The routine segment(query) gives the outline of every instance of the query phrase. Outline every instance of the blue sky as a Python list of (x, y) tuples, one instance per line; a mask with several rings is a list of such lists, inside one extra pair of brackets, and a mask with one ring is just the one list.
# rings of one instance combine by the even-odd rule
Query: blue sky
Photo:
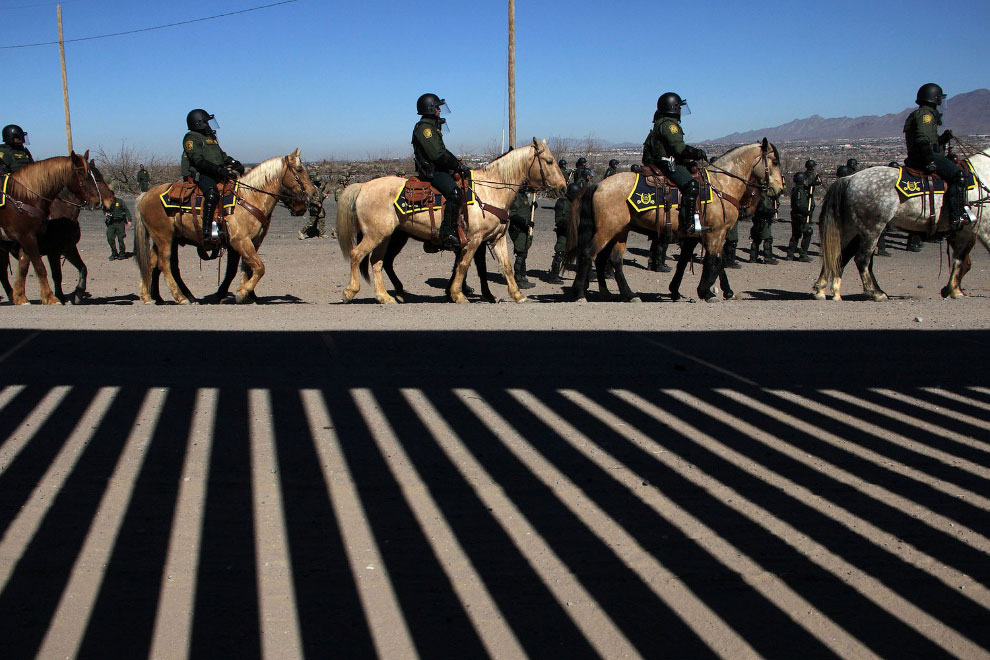
[[(299, 1), (291, 4), (202, 23), (66, 45), (74, 144), (79, 150), (101, 146), (113, 151), (124, 141), (144, 152), (177, 159), (188, 110), (200, 106), (216, 114), (225, 151), (251, 162), (302, 147), (304, 158), (404, 156), (408, 151), (417, 95), (432, 90), (446, 98), (452, 110), (447, 145), (455, 151), (482, 149), (506, 127), (506, 2)], [(674, 90), (688, 99), (693, 113), (682, 122), (689, 142), (774, 125), (816, 114), (831, 117), (895, 112), (911, 105), (919, 84), (938, 81), (950, 96), (990, 85), (984, 65), (990, 55), (990, 2), (981, 0), (934, 4), (927, 2), (723, 2), (685, 3), (516, 0), (518, 138), (595, 135), (603, 140), (641, 142), (647, 133), (658, 94)], [(65, 153), (64, 122), (57, 46), (0, 50), (5, 86), (0, 103), (0, 124), (19, 123), (29, 132), (36, 158)], [(65, 39), (130, 30), (249, 8), (274, 0), (136, 2), (111, 0), (66, 0), (62, 2)], [(0, 0), (4, 26), (0, 46), (57, 40), (55, 1)]]

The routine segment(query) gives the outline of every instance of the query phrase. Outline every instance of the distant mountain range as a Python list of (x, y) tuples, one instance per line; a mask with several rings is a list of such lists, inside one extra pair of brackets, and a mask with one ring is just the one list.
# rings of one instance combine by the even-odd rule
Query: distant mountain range
[[(910, 107), (898, 113), (875, 116), (828, 118), (815, 115), (805, 119), (799, 119), (774, 127), (744, 132), (739, 132), (705, 142), (726, 143), (743, 143), (756, 141), (765, 137), (775, 141), (788, 140), (818, 140), (896, 137), (901, 136), (905, 119), (916, 107)], [(979, 89), (967, 93), (959, 94), (948, 99), (944, 106), (943, 118), (945, 126), (958, 135), (990, 134), (990, 89)]]

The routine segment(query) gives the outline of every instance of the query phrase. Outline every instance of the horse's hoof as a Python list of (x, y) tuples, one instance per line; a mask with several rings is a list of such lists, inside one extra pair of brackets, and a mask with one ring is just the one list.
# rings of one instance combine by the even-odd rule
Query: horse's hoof
[(814, 299), (819, 300), (826, 300), (826, 298), (825, 294), (821, 291), (815, 291), (813, 294)]
[(462, 294), (459, 295), (459, 296), (453, 299), (453, 303), (454, 302), (458, 304), (469, 304), (470, 301)]
[(941, 289), (941, 295), (944, 299), (945, 298), (949, 297), (952, 293), (950, 287), (946, 286)]
[(628, 302), (633, 303), (641, 303), (642, 301), (640, 297), (638, 296), (634, 296), (628, 300)]
[(530, 301), (530, 299), (524, 296), (515, 302), (521, 303), (525, 303)]
[(833, 302), (840, 302), (843, 300), (842, 299), (841, 295), (835, 294), (832, 299)]
[(397, 301), (391, 296), (386, 296), (378, 299), (378, 302), (382, 304), (397, 304)]
[(707, 296), (709, 297), (704, 297), (703, 300), (707, 303), (718, 303), (722, 301), (716, 296)]
[(393, 297), (396, 303), (403, 303), (405, 302), (404, 297), (402, 294), (395, 294)]
[(723, 294), (723, 298), (726, 300), (738, 300), (738, 298), (733, 291), (724, 291)]
[(191, 301), (185, 298), (177, 302), (180, 305), (190, 305), (191, 303)]
[(874, 294), (872, 297), (873, 301), (877, 302), (881, 302), (889, 300), (887, 294)]

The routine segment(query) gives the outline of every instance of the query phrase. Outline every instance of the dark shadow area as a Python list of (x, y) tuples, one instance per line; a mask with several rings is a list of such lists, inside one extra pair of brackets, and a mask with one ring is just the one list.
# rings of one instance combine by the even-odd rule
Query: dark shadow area
[(134, 294), (100, 297), (94, 297), (87, 293), (82, 304), (93, 305), (127, 305), (139, 303), (140, 299), (138, 295)]
[[(809, 287), (809, 292), (801, 292), (789, 291), (778, 289), (762, 289), (754, 291), (750, 290), (742, 292), (754, 300), (779, 301), (812, 300), (813, 296)], [(844, 295), (844, 299), (851, 300), (852, 298)]]

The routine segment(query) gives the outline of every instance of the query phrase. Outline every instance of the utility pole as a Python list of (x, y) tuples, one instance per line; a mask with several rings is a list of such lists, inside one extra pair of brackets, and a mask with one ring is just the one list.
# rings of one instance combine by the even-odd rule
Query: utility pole
[(67, 85), (67, 80), (64, 49), (63, 33), (62, 26), (62, 14), (61, 5), (57, 4), (57, 15), (61, 66), (61, 70), (63, 93), (67, 143), (69, 153), (73, 153), (73, 147), (71, 131), (71, 126)]
[(516, 144), (515, 90), (515, 5), (514, 0), (508, 0), (508, 105), (509, 127), (509, 149), (514, 148)]

